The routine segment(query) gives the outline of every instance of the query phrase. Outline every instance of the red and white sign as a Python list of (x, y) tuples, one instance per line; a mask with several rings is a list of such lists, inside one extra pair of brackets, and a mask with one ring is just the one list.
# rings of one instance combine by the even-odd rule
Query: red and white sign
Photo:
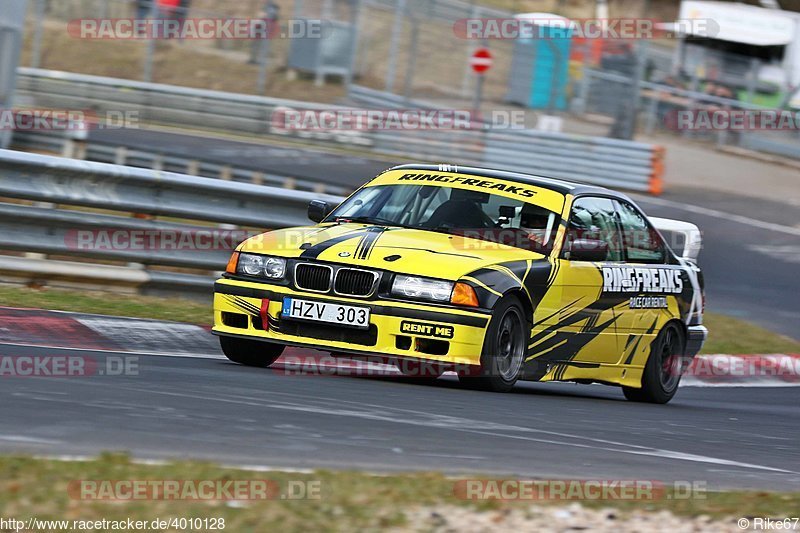
[(469, 62), (471, 67), (475, 73), (482, 74), (489, 70), (493, 62), (492, 56), (489, 50), (485, 48), (479, 48), (472, 55)]

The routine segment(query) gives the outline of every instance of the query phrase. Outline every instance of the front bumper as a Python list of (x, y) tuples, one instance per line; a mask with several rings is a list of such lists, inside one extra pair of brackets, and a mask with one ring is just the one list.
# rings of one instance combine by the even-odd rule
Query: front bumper
[(692, 357), (698, 354), (702, 348), (708, 336), (708, 331), (706, 327), (702, 325), (697, 325), (695, 326), (688, 326), (687, 330), (686, 355)]
[[(380, 299), (365, 300), (298, 291), (286, 286), (224, 278), (215, 283), (213, 334), (226, 335), (350, 354), (378, 354), (382, 356), (421, 359), (456, 364), (479, 365), (485, 332), (491, 314), (486, 310), (463, 310), (440, 306)], [(283, 298), (288, 296), (312, 300), (370, 307), (370, 330), (361, 330), (332, 325), (285, 319), (281, 316)], [(267, 317), (268, 326), (264, 328), (263, 317)]]

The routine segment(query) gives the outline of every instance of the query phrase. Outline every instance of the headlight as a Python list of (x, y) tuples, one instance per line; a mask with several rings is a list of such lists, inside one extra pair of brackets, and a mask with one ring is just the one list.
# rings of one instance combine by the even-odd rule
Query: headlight
[(392, 287), (392, 293), (399, 296), (416, 299), (423, 299), (444, 302), (449, 302), (454, 284), (451, 282), (419, 277), (402, 275), (396, 275)]
[(237, 273), (249, 276), (262, 277), (273, 279), (283, 278), (286, 270), (286, 260), (282, 258), (244, 253), (240, 253), (238, 260)]

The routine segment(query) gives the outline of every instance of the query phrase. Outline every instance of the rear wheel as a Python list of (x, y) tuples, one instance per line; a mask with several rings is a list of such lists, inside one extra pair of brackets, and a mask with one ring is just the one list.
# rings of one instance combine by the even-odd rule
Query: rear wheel
[(506, 392), (512, 389), (520, 375), (527, 350), (527, 344), (530, 337), (530, 327), (518, 298), (514, 296), (507, 296), (501, 300), (493, 310), (492, 317), (486, 334), (481, 357), (481, 367), (478, 375), (459, 375), (460, 382), (472, 387), (497, 392)]
[(243, 365), (257, 367), (268, 367), (274, 363), (280, 356), (284, 349), (283, 345), (246, 339), (223, 336), (219, 337), (221, 347), (223, 352), (229, 360)]
[(677, 325), (669, 323), (659, 334), (651, 345), (651, 352), (644, 369), (641, 388), (623, 387), (623, 393), (628, 400), (642, 402), (664, 404), (670, 401), (677, 391), (681, 376), (684, 344), (683, 333)]

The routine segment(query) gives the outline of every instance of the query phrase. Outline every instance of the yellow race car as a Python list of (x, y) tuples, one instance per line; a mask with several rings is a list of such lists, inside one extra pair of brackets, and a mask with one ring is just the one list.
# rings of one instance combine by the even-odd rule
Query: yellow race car
[[(702, 323), (704, 299), (702, 274), (695, 261), (700, 245), (696, 226), (666, 219), (648, 219), (627, 196), (607, 189), (517, 173), (448, 165), (406, 165), (389, 169), (361, 187), (337, 207), (313, 200), (307, 213), (315, 225), (270, 231), (242, 242), (231, 257), (224, 276), (215, 283), (213, 330), (229, 360), (252, 366), (270, 366), (287, 346), (315, 348), (350, 357), (382, 357), (411, 375), (423, 368), (430, 377), (452, 369), (470, 386), (506, 392), (519, 380), (597, 382), (622, 386), (627, 399), (664, 403), (672, 398), (689, 359), (699, 351), (708, 333)], [(686, 249), (681, 255), (671, 251), (657, 226), (682, 234)]]

